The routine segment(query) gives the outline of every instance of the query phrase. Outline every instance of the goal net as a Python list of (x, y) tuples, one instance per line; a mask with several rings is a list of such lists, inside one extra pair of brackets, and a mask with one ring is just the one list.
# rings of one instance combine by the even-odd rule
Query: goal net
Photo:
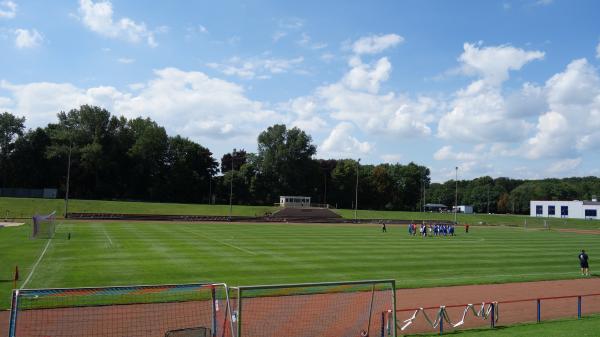
[(376, 280), (371, 281), (300, 284), (284, 285), (252, 286), (232, 288), (231, 302), (233, 306), (232, 318), (235, 322), (234, 327), (237, 337), (302, 337), (325, 336), (348, 337), (396, 337), (395, 312), (395, 280)]
[(231, 337), (231, 320), (228, 316), (230, 309), (226, 284), (182, 284), (176, 285), (137, 286), (86, 288), (15, 290), (13, 294), (9, 333), (9, 337), (78, 337), (82, 336), (97, 337), (121, 336), (136, 337)]
[(56, 210), (50, 214), (46, 215), (34, 215), (32, 219), (32, 238), (37, 238), (48, 239), (53, 237), (55, 232), (55, 216)]

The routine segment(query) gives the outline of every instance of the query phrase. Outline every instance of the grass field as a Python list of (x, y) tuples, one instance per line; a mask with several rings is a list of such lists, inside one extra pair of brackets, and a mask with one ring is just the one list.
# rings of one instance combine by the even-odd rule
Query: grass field
[[(541, 336), (548, 337), (563, 337), (567, 336), (590, 337), (595, 337), (599, 335), (600, 327), (600, 316), (594, 316), (585, 317), (580, 320), (560, 320), (545, 322), (538, 324), (521, 324), (507, 327), (505, 326), (494, 329), (475, 329), (445, 333), (443, 335), (463, 337), (501, 337), (508, 336), (531, 337), (537, 337)], [(437, 336), (440, 334), (433, 334), (421, 335), (409, 335), (412, 336)]]
[[(69, 205), (69, 212), (129, 213), (142, 214), (172, 214), (225, 216), (229, 214), (229, 205), (184, 204), (111, 201), (85, 200), (71, 199)], [(524, 227), (526, 222), (529, 228), (542, 228), (545, 220), (553, 228), (587, 228), (600, 229), (600, 221), (594, 220), (543, 218), (535, 218), (525, 215), (479, 214), (457, 214), (457, 222), (462, 223), (513, 226)], [(29, 218), (34, 214), (47, 214), (56, 210), (60, 217), (64, 211), (64, 200), (54, 199), (13, 198), (0, 197), (0, 218)], [(453, 220), (455, 216), (451, 213), (433, 213), (390, 211), (357, 210), (357, 217), (361, 219), (386, 219), (423, 220)], [(255, 206), (233, 205), (232, 215), (247, 216), (261, 216), (268, 212), (273, 212), (277, 208), (266, 206)], [(335, 211), (345, 218), (354, 219), (354, 210), (340, 209)]]
[[(196, 215), (229, 215), (229, 205), (186, 204), (115, 201), (83, 200), (73, 199), (69, 201), (69, 212), (125, 213), (140, 214), (173, 214)], [(64, 210), (64, 200), (60, 199), (14, 198), (0, 197), (0, 218), (29, 218), (34, 214), (47, 214), (57, 210), (57, 215), (63, 216)], [(246, 216), (263, 216), (265, 212), (272, 211), (275, 207), (261, 206), (247, 206), (233, 205), (233, 215)]]
[[(69, 222), (58, 225), (56, 234), (28, 284), (27, 288), (50, 287), (101, 286), (110, 285), (177, 283), (208, 281), (226, 282), (231, 285), (240, 285), (395, 278), (399, 287), (414, 287), (573, 278), (578, 277), (576, 254), (583, 247), (588, 248), (593, 258), (600, 236), (506, 227), (475, 227), (467, 236), (461, 229), (456, 237), (434, 238), (408, 237), (405, 226), (390, 226), (388, 233), (382, 233), (376, 225), (211, 224), (86, 222)], [(29, 240), (30, 225), (0, 229), (0, 259), (2, 263), (0, 288), (2, 309), (8, 307), (12, 268), (17, 263), (21, 269), (21, 280), (25, 279), (48, 240)], [(67, 233), (71, 233), (73, 239), (67, 240)]]

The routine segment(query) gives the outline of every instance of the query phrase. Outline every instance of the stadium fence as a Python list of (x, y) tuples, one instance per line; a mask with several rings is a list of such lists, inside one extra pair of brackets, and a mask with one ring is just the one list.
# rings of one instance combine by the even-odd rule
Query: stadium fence
[(255, 286), (248, 286), (232, 288), (231, 299), (233, 307), (234, 328), (237, 337), (306, 337), (325, 336), (348, 337), (367, 336), (396, 337), (395, 302), (395, 280), (370, 280), (368, 281), (314, 283)]
[(13, 292), (9, 332), (9, 337), (79, 337), (83, 336), (98, 337), (118, 336), (139, 337), (183, 337), (187, 336), (200, 337), (232, 337), (232, 327), (229, 310), (228, 290), (226, 284), (198, 284), (138, 286), (55, 289), (29, 289), (17, 290)]
[[(565, 318), (581, 318), (586, 315), (600, 312), (600, 293), (534, 298), (483, 303), (480, 305), (464, 304), (418, 308), (397, 309), (397, 316), (404, 316), (398, 319), (397, 329), (405, 333), (439, 332), (441, 334), (448, 330), (455, 330), (461, 328), (480, 328), (486, 326), (493, 328), (500, 324), (505, 326), (513, 324), (539, 322), (546, 320)], [(411, 316), (406, 319), (402, 318), (407, 317), (406, 313)], [(468, 319), (470, 315), (476, 319)], [(458, 317), (461, 320), (452, 320)]]

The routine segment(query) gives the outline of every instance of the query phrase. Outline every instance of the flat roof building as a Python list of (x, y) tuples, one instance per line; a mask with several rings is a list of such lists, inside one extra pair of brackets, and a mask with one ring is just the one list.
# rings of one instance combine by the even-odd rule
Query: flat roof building
[(530, 201), (530, 216), (535, 217), (573, 218), (578, 219), (600, 219), (599, 215), (600, 213), (600, 203), (595, 198), (591, 201), (582, 201), (578, 200), (568, 201), (550, 201), (534, 200)]
[(299, 196), (280, 196), (280, 201), (279, 206), (282, 207), (297, 207), (302, 208), (307, 207), (307, 208), (311, 206), (311, 197)]

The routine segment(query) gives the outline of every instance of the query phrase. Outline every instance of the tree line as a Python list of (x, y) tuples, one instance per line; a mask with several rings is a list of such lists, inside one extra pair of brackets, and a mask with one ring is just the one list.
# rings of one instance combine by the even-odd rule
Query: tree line
[(236, 149), (217, 160), (209, 149), (185, 137), (168, 135), (165, 128), (148, 118), (129, 119), (113, 115), (105, 109), (95, 106), (84, 105), (79, 108), (57, 113), (57, 121), (42, 128), (25, 130), (25, 117), (19, 117), (7, 112), (0, 114), (0, 187), (32, 188), (57, 187), (61, 195), (65, 194), (68, 163), (70, 158), (70, 194), (72, 198), (204, 203), (228, 203), (231, 191), (235, 204), (268, 205), (278, 201), (280, 195), (295, 195), (310, 196), (315, 203), (329, 204), (339, 208), (353, 208), (358, 180), (358, 209), (369, 209), (420, 211), (425, 203), (441, 203), (453, 206), (457, 184), (459, 204), (473, 205), (477, 213), (529, 213), (529, 199), (565, 200), (574, 199), (588, 199), (600, 191), (600, 181), (597, 177), (533, 180), (521, 180), (502, 177), (494, 179), (488, 176), (466, 180), (431, 183), (429, 168), (415, 163), (364, 165), (353, 159), (315, 159), (316, 148), (310, 135), (300, 129), (278, 124), (269, 127), (257, 137), (257, 153), (249, 153), (242, 149)]

